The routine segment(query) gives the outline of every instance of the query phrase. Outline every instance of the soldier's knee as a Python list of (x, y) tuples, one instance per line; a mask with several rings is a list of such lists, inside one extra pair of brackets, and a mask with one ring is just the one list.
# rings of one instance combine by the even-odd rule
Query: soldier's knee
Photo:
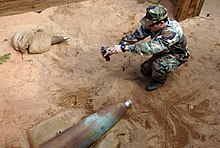
[(159, 74), (163, 74), (167, 73), (167, 67), (165, 66), (160, 62), (156, 60), (156, 62), (155, 60), (152, 64), (152, 70), (157, 73)]

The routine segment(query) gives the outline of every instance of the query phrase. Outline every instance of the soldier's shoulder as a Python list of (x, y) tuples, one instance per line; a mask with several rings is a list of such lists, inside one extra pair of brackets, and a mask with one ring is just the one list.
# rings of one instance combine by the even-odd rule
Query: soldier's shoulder
[(167, 25), (167, 28), (166, 26), (162, 33), (163, 35), (167, 36), (171, 35), (172, 36), (180, 35), (183, 34), (182, 28), (181, 27), (177, 21), (173, 20), (170, 21), (170, 19)]
[(166, 30), (170, 30), (175, 32), (175, 31), (179, 32), (178, 31), (182, 30), (182, 28), (179, 23), (175, 20), (173, 20), (169, 19), (168, 22)]

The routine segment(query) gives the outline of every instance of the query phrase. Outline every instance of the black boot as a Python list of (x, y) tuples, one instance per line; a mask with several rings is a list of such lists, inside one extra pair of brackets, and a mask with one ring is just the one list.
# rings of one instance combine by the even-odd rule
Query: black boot
[(145, 91), (152, 91), (157, 89), (165, 83), (165, 79), (164, 81), (157, 81), (151, 77), (148, 83), (147, 84), (145, 89), (147, 90)]
[(151, 77), (152, 73), (151, 63), (148, 61), (144, 61), (146, 62), (142, 63), (141, 68), (140, 70), (143, 76), (147, 77)]

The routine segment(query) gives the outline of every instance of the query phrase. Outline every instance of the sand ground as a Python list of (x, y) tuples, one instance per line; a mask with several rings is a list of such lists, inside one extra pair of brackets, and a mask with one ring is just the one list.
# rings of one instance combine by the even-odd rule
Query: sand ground
[[(219, 0), (206, 1), (200, 16), (180, 22), (186, 35), (191, 53), (191, 58), (188, 64), (183, 65), (176, 71), (170, 74), (165, 85), (157, 90), (150, 92), (144, 90), (145, 85), (139, 70), (141, 63), (150, 57), (148, 56), (141, 56), (128, 53), (111, 56), (111, 61), (107, 62), (101, 57), (100, 50), (101, 45), (110, 46), (116, 44), (124, 34), (134, 31), (139, 25), (139, 21), (143, 16), (149, 3), (142, 0), (91, 0), (78, 3), (72, 3), (47, 9), (40, 13), (31, 12), (17, 15), (0, 17), (0, 55), (11, 53), (10, 59), (0, 66), (0, 147), (30, 147), (23, 141), (26, 137), (26, 131), (38, 123), (56, 114), (71, 108), (82, 108), (86, 110), (88, 115), (98, 110), (106, 105), (122, 101), (129, 98), (133, 101), (133, 106), (118, 124), (118, 128), (113, 131), (113, 136), (119, 143), (119, 147), (125, 148), (168, 147), (217, 147), (220, 142), (220, 59), (220, 31), (219, 27), (220, 21)], [(55, 35), (67, 35), (71, 37), (68, 42), (52, 46), (48, 53), (37, 55), (22, 55), (13, 49), (11, 42), (14, 34), (18, 31), (23, 29), (41, 27), (45, 27)]]

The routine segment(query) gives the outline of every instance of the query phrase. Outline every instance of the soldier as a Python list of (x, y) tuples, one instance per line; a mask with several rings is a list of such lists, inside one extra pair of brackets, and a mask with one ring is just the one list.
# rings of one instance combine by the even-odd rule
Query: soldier
[[(143, 54), (152, 55), (152, 57), (146, 61), (141, 65), (141, 73), (145, 76), (150, 78), (148, 83), (146, 86), (146, 90), (150, 91), (159, 88), (166, 80), (168, 73), (174, 70), (181, 65), (189, 60), (189, 53), (187, 45), (186, 39), (183, 32), (181, 27), (177, 21), (169, 19), (167, 9), (160, 5), (151, 5), (146, 10), (146, 15), (140, 21), (141, 25), (134, 33), (126, 35), (122, 38), (119, 44), (111, 48), (107, 48), (106, 52), (104, 55), (104, 57), (114, 54), (128, 51), (133, 53), (142, 55)], [(151, 41), (139, 44), (137, 42), (144, 39), (149, 36), (151, 37)]]

